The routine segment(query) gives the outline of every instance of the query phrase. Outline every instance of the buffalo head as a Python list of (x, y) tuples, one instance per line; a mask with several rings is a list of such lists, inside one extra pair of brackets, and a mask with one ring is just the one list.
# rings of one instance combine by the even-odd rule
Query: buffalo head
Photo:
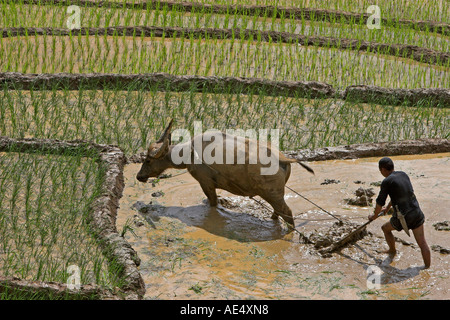
[(169, 124), (159, 139), (159, 140), (151, 144), (148, 149), (146, 157), (136, 177), (140, 182), (145, 182), (151, 177), (157, 177), (165, 170), (170, 166), (170, 164), (166, 157), (168, 153), (171, 140), (171, 129), (173, 120), (171, 120)]

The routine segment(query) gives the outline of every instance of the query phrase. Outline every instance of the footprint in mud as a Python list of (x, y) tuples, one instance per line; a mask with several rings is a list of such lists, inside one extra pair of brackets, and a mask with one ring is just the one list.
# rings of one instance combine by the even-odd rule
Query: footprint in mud
[[(264, 207), (260, 204), (253, 200), (245, 197), (233, 196), (235, 197), (218, 197), (219, 206), (226, 210), (236, 211), (242, 213), (250, 214), (256, 218), (263, 220), (267, 220), (271, 217), (272, 213), (271, 211)], [(266, 206), (269, 207), (269, 204), (266, 203)]]
[(153, 201), (147, 204), (141, 201), (136, 201), (132, 206), (133, 209), (137, 210), (140, 214), (149, 224), (152, 228), (156, 228), (156, 227), (153, 221), (158, 222), (160, 218), (160, 214), (165, 208), (165, 207), (156, 203), (154, 205)]
[[(385, 284), (390, 284), (402, 282), (415, 277), (419, 275), (420, 271), (424, 269), (423, 266), (415, 266), (409, 267), (405, 269), (400, 269), (392, 266), (387, 263), (383, 263), (375, 265), (380, 271), (380, 284), (387, 285)], [(366, 264), (365, 268), (366, 270), (371, 266)]]

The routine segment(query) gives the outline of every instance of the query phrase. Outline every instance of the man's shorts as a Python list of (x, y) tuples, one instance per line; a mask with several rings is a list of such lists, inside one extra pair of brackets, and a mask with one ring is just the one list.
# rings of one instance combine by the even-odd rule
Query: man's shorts
[[(416, 210), (408, 212), (405, 216), (405, 218), (408, 229), (415, 229), (419, 227), (424, 223), (425, 219), (423, 212), (419, 209), (420, 210)], [(395, 213), (394, 214), (390, 219), (390, 222), (394, 229), (398, 231), (404, 230), (403, 229), (400, 221), (397, 217)]]

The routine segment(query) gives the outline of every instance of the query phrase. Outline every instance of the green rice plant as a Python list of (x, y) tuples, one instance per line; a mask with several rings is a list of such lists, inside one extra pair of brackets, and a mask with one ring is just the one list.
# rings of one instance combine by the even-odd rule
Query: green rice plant
[[(0, 236), (4, 252), (0, 257), (0, 273), (5, 276), (18, 276), (22, 279), (65, 282), (67, 278), (66, 268), (70, 264), (76, 264), (80, 266), (86, 266), (85, 271), (81, 273), (81, 283), (94, 282), (90, 275), (90, 257), (103, 257), (102, 253), (87, 229), (84, 221), (93, 200), (98, 194), (100, 186), (99, 171), (96, 162), (83, 159), (71, 160), (74, 154), (62, 156), (52, 156), (44, 154), (25, 154), (9, 152), (0, 155), (0, 167), (2, 174), (0, 204), (2, 210)], [(87, 190), (80, 190), (78, 184), (84, 173), (92, 172), (96, 172), (85, 176), (90, 180)], [(106, 278), (102, 278), (100, 285), (116, 285)], [(78, 252), (76, 260), (67, 258)], [(104, 266), (100, 272), (105, 272)], [(106, 263), (104, 257), (102, 264)]]
[[(190, 13), (190, 17), (186, 15), (186, 12), (176, 7), (169, 9), (164, 5), (161, 13), (158, 5), (155, 10), (126, 9), (125, 13), (123, 8), (84, 7), (81, 17), (81, 25), (88, 27), (104, 27), (120, 25), (132, 26), (141, 25), (149, 25), (148, 21), (152, 20), (151, 26), (173, 26), (195, 28), (247, 28), (263, 30), (285, 31), (289, 29), (294, 33), (299, 33), (307, 35), (326, 36), (341, 38), (355, 38), (367, 41), (372, 41), (384, 43), (413, 43), (419, 46), (436, 49), (445, 52), (449, 52), (449, 42), (433, 30), (419, 31), (404, 25), (386, 26), (379, 30), (369, 30), (364, 23), (355, 24), (333, 20), (329, 21), (305, 21), (304, 19), (296, 20), (292, 17), (288, 23), (283, 13), (279, 17), (275, 10), (271, 17), (267, 16), (259, 17), (255, 15), (251, 16), (238, 12), (230, 11), (226, 14), (215, 14), (204, 10)], [(67, 18), (66, 7), (61, 5), (55, 6), (38, 6), (24, 5), (20, 6), (3, 3), (5, 15), (4, 22), (4, 27), (29, 26), (42, 26), (64, 27), (63, 23)], [(11, 10), (15, 12), (20, 21), (13, 21), (9, 20)], [(116, 16), (116, 21), (111, 25), (112, 16)], [(253, 19), (253, 23), (249, 24), (250, 19)], [(415, 15), (409, 18), (414, 19)], [(29, 19), (30, 15), (34, 19)]]
[[(379, 5), (383, 13), (387, 18), (392, 20), (400, 18), (407, 19), (414, 17), (419, 20), (431, 20), (449, 22), (450, 5), (445, 0), (429, 1), (424, 1), (420, 3), (419, 8), (416, 2), (408, 0), (403, 0), (394, 2), (387, 0), (377, 0), (373, 1), (365, 0), (286, 0), (245, 0), (239, 1), (235, 0), (231, 1), (227, 0), (193, 0), (192, 2), (205, 4), (236, 5), (267, 5), (281, 7), (288, 7), (305, 8), (303, 7), (326, 9), (363, 13), (371, 5)], [(112, 0), (116, 2), (121, 0)]]
[[(82, 139), (94, 141), (98, 143), (117, 144), (129, 155), (146, 149), (149, 143), (157, 137), (166, 119), (173, 118), (177, 120), (177, 127), (185, 128), (193, 132), (194, 121), (202, 121), (205, 128), (215, 128), (221, 130), (237, 128), (279, 128), (283, 138), (280, 142), (282, 149), (312, 148), (353, 143), (439, 137), (443, 138), (448, 137), (449, 127), (449, 110), (444, 108), (431, 108), (425, 105), (395, 107), (334, 100), (311, 100), (303, 98), (269, 97), (260, 92), (256, 95), (242, 95), (226, 93), (166, 92), (160, 92), (150, 88), (150, 91), (130, 91), (110, 90), (96, 91), (83, 89), (78, 91), (2, 91), (0, 98), (0, 129), (3, 134), (15, 137), (24, 137), (33, 136), (41, 138), (64, 139)], [(33, 106), (34, 110), (30, 115), (28, 106)], [(233, 117), (224, 116), (233, 113)], [(383, 122), (383, 131), (379, 128)]]
[[(0, 68), (4, 71), (53, 72), (69, 72), (142, 73), (164, 72), (179, 75), (190, 74), (266, 78), (274, 80), (315, 80), (329, 83), (339, 89), (354, 84), (362, 84), (398, 88), (447, 87), (450, 68), (430, 65), (384, 55), (380, 53), (365, 53), (329, 48), (305, 47), (293, 44), (266, 42), (251, 42), (239, 37), (234, 40), (219, 40), (211, 38), (198, 41), (192, 37), (188, 40), (172, 37), (171, 39), (161, 38), (128, 37), (120, 35), (109, 37), (94, 35), (89, 37), (79, 35), (66, 37), (36, 36), (27, 40), (23, 38), (14, 38), (2, 39), (9, 44), (0, 48), (0, 56), (7, 58), (0, 60)], [(20, 60), (10, 51), (19, 46), (23, 46), (24, 56)], [(61, 47), (64, 42), (66, 55), (56, 59), (56, 48)], [(137, 71), (138, 60), (142, 63)], [(26, 69), (26, 65), (34, 67)], [(100, 60), (104, 63), (94, 63)], [(144, 55), (147, 59), (140, 58)]]

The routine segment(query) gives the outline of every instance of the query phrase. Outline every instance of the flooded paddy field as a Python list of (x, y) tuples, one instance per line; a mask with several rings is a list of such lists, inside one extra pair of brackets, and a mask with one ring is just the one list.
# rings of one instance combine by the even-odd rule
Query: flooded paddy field
[[(428, 244), (433, 248), (431, 269), (423, 270), (422, 257), (414, 239), (404, 233), (394, 232), (398, 253), (392, 260), (384, 252), (387, 248), (380, 226), (390, 218), (381, 216), (367, 227), (368, 234), (362, 239), (345, 247), (326, 258), (319, 255), (313, 246), (301, 242), (297, 232), (289, 232), (284, 223), (270, 219), (271, 213), (250, 199), (236, 196), (221, 190), (217, 192), (223, 199), (217, 209), (210, 208), (199, 185), (189, 174), (177, 169), (165, 172), (174, 176), (143, 184), (134, 179), (140, 164), (131, 164), (125, 167), (125, 187), (118, 214), (117, 224), (119, 230), (128, 224), (134, 232), (126, 232), (125, 237), (137, 252), (142, 261), (140, 269), (146, 285), (145, 299), (449, 299), (449, 255), (438, 252), (437, 247), (450, 248), (446, 229), (432, 226), (450, 220), (447, 209), (450, 204), (448, 193), (450, 189), (448, 168), (450, 153), (441, 154), (392, 157), (398, 170), (404, 171), (410, 176), (415, 192), (426, 218), (424, 227)], [(344, 200), (354, 197), (357, 188), (372, 188), (376, 197), (382, 177), (378, 171), (377, 158), (309, 162), (316, 173), (313, 177), (295, 164), (287, 185), (333, 214), (359, 225), (367, 221), (367, 217), (374, 209), (370, 206), (352, 206)], [(332, 226), (336, 220), (286, 189), (285, 199), (293, 211), (297, 230), (305, 233)], [(377, 289), (370, 287), (367, 282), (370, 270), (376, 268), (381, 272), (381, 286)]]
[(162, 72), (178, 75), (225, 76), (268, 79), (280, 81), (295, 81), (299, 79), (324, 82), (341, 89), (353, 84), (381, 86), (391, 88), (445, 88), (445, 84), (449, 82), (449, 67), (432, 65), (395, 56), (312, 46), (308, 47), (294, 44), (274, 43), (236, 39), (230, 40), (210, 39), (206, 40), (146, 37), (104, 36), (92, 34), (88, 36), (22, 36), (2, 39), (0, 50), (0, 70), (5, 71), (19, 71), (23, 73), (133, 73), (131, 74)]
[[(406, 44), (413, 43), (418, 46), (445, 52), (449, 52), (450, 39), (438, 33), (418, 31), (411, 28), (387, 26), (374, 33), (364, 24), (345, 23), (339, 24), (318, 20), (292, 19), (288, 17), (276, 18), (269, 16), (264, 17), (250, 15), (243, 15), (238, 13), (224, 14), (212, 13), (204, 11), (193, 12), (173, 9), (165, 10), (154, 10), (128, 9), (124, 15), (123, 8), (95, 7), (85, 7), (80, 18), (80, 25), (87, 27), (134, 26), (154, 26), (192, 28), (203, 28), (226, 29), (236, 28), (254, 30), (269, 30), (309, 36), (322, 36), (353, 39), (374, 42), (396, 44)], [(41, 27), (49, 27), (66, 28), (66, 7), (60, 6), (25, 5), (10, 8), (15, 14), (0, 13), (0, 27), (32, 27), (37, 24)]]
[[(114, 298), (141, 299), (144, 280), (148, 299), (449, 299), (449, 154), (394, 157), (398, 169), (409, 173), (426, 218), (425, 231), (432, 253), (432, 268), (423, 271), (421, 254), (413, 239), (396, 232), (399, 253), (392, 260), (383, 252), (388, 249), (379, 227), (390, 218), (382, 217), (370, 224), (364, 237), (327, 257), (317, 252), (319, 246), (342, 236), (347, 226), (337, 226), (334, 219), (293, 192), (286, 191), (285, 198), (294, 213), (297, 232), (290, 231), (282, 221), (271, 220), (271, 213), (255, 201), (221, 191), (219, 208), (210, 208), (198, 183), (186, 171), (168, 170), (169, 176), (144, 184), (135, 180), (140, 164), (125, 165), (125, 187), (115, 228), (116, 203), (122, 194), (122, 169), (126, 158), (143, 152), (172, 118), (178, 128), (194, 129), (197, 121), (210, 130), (280, 128), (279, 150), (313, 149), (369, 142), (387, 142), (429, 138), (449, 139), (449, 122), (450, 44), (449, 1), (415, 1), (361, 0), (260, 0), (228, 1), (193, 0), (178, 6), (152, 0), (139, 8), (128, 1), (80, 2), (70, 9), (67, 1), (24, 1), (3, 3), (0, 12), (0, 84), (0, 136), (23, 139), (81, 140), (122, 149), (101, 154), (109, 159), (105, 182), (94, 159), (69, 160), (60, 156), (0, 153), (0, 292), (4, 277), (16, 277), (15, 281), (56, 281), (59, 288), (67, 285), (71, 263), (81, 267), (81, 284), (96, 284), (107, 290), (124, 287), (133, 293)], [(375, 158), (355, 160), (312, 162), (316, 175), (312, 176), (295, 164), (288, 185), (335, 215), (356, 225), (364, 224), (372, 208), (381, 178)], [(146, 74), (233, 80), (271, 82), (273, 86), (294, 82), (333, 89), (319, 99), (305, 99), (293, 86), (290, 97), (259, 84), (252, 91), (239, 91), (218, 85), (213, 91), (185, 87), (143, 88), (143, 79), (100, 88), (80, 85), (89, 75), (101, 73), (126, 78)], [(91, 204), (100, 194), (102, 205), (93, 215), (102, 227), (107, 219), (109, 231), (102, 239), (116, 244), (120, 265), (110, 264), (87, 229)], [(63, 73), (80, 80), (70, 79), (70, 86), (34, 87), (36, 77), (48, 84)], [(369, 19), (371, 4), (381, 8), (380, 28), (371, 28)], [(251, 5), (251, 9), (228, 10), (216, 9), (221, 4)], [(379, 272), (381, 284), (375, 288), (367, 282), (373, 271)], [(273, 5), (268, 12), (254, 6)], [(295, 7), (295, 13), (279, 6)], [(140, 261), (140, 274), (135, 270)]]
[[(418, 20), (430, 20), (448, 22), (449, 18), (450, 7), (448, 3), (443, 0), (425, 0), (421, 2), (419, 11), (416, 2), (409, 0), (403, 0), (394, 2), (387, 0), (378, 0), (374, 1), (364, 0), (343, 0), (338, 1), (332, 0), (213, 0), (194, 0), (190, 3), (196, 3), (210, 5), (234, 5), (257, 6), (269, 6), (303, 8), (316, 8), (320, 9), (358, 12), (362, 8), (366, 8), (371, 5), (375, 4), (381, 7), (382, 11), (391, 18), (410, 19), (413, 17)], [(165, 1), (163, 2), (181, 3), (186, 2), (181, 0)], [(122, 0), (111, 0), (114, 2), (122, 2)]]
[(150, 142), (158, 135), (168, 118), (175, 118), (177, 127), (187, 129), (193, 132), (195, 121), (201, 121), (204, 128), (217, 130), (260, 128), (280, 128), (280, 149), (288, 150), (370, 142), (445, 137), (449, 130), (450, 110), (446, 108), (414, 107), (393, 106), (350, 102), (336, 99), (310, 99), (220, 93), (216, 94), (189, 92), (126, 91), (92, 90), (65, 91), (22, 91), (0, 91), (0, 132), (4, 135), (19, 138), (30, 137), (69, 140), (80, 139), (119, 145), (127, 156), (146, 150)]

